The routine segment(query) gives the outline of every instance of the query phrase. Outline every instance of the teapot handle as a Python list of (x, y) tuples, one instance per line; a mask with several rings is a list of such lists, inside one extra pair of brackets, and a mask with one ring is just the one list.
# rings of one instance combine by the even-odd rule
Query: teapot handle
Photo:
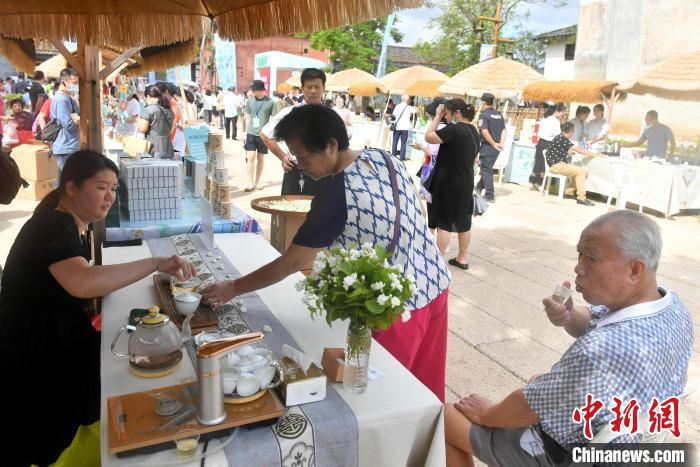
[(127, 325), (122, 325), (124, 326), (121, 326), (114, 338), (111, 344), (111, 351), (115, 356), (123, 358), (128, 358), (129, 356), (125, 354), (119, 352), (115, 350), (116, 344), (118, 341), (123, 332), (127, 329)]
[(277, 360), (269, 361), (269, 365), (276, 368), (276, 374), (278, 377), (277, 381), (273, 381), (266, 386), (266, 388), (275, 388), (279, 386), (285, 379), (285, 370), (284, 366), (281, 362)]

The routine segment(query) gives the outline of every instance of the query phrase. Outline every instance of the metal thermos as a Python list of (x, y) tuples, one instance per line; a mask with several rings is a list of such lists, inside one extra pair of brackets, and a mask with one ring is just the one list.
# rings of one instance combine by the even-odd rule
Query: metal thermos
[(264, 334), (260, 332), (256, 332), (212, 341), (204, 344), (197, 349), (197, 372), (199, 388), (199, 397), (197, 415), (198, 422), (204, 425), (216, 425), (226, 420), (226, 412), (224, 407), (223, 376), (224, 357), (237, 348), (257, 342), (262, 341)]

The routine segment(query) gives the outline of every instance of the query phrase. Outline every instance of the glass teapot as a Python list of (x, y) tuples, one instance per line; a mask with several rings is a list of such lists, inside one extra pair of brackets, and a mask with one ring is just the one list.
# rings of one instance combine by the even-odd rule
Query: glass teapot
[(116, 356), (129, 359), (130, 367), (137, 374), (156, 374), (152, 376), (159, 376), (170, 369), (174, 370), (182, 359), (182, 340), (180, 332), (172, 321), (165, 315), (160, 313), (159, 307), (153, 306), (148, 309), (148, 314), (138, 323), (129, 337), (128, 350), (128, 356), (115, 350), (116, 345), (124, 330), (131, 327), (127, 325), (120, 327), (111, 344), (111, 351)]

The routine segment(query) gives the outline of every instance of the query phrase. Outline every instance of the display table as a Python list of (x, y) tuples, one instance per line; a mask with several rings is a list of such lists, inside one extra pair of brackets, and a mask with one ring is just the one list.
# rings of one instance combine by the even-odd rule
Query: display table
[(627, 201), (662, 213), (667, 217), (677, 214), (683, 210), (700, 209), (700, 167), (685, 165), (675, 165), (638, 159), (624, 159), (617, 157), (584, 158), (577, 156), (573, 163), (585, 166), (589, 172), (586, 184), (587, 191), (607, 196), (616, 184), (620, 182), (619, 177), (628, 187)]
[[(445, 460), (442, 405), (432, 393), (419, 382), (382, 347), (373, 341), (370, 364), (384, 373), (384, 377), (370, 382), (365, 394), (355, 395), (345, 392), (340, 384), (333, 385), (356, 416), (359, 432), (358, 446), (360, 466), (444, 466)], [(171, 451), (122, 459), (108, 455), (106, 429), (106, 398), (115, 395), (147, 390), (193, 379), (195, 375), (189, 359), (185, 358), (177, 372), (159, 379), (143, 379), (132, 375), (128, 369), (128, 361), (113, 356), (110, 350), (112, 337), (119, 327), (126, 323), (130, 309), (158, 303), (151, 276), (103, 298), (102, 375), (102, 466), (137, 465), (155, 465), (168, 454), (171, 460), (174, 455)], [(257, 293), (289, 333), (308, 355), (320, 361), (324, 347), (340, 347), (344, 346), (347, 324), (337, 323), (330, 329), (323, 319), (312, 321), (294, 285), (304, 277), (298, 273)], [(215, 240), (221, 250), (241, 273), (247, 274), (280, 255), (258, 234), (215, 235)], [(146, 244), (136, 247), (111, 248), (103, 250), (103, 263), (110, 264), (134, 260), (151, 256)], [(226, 465), (219, 454), (212, 464), (208, 458), (205, 465)], [(198, 461), (190, 465), (200, 465)]]
[(510, 153), (507, 158), (505, 173), (505, 180), (510, 183), (514, 183), (522, 185), (528, 185), (530, 176), (534, 165), (535, 155), (535, 146), (529, 143), (521, 142), (512, 142)]

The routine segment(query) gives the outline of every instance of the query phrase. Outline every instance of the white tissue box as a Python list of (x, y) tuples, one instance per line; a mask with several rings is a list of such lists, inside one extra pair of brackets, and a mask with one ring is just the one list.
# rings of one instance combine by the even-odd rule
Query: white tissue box
[(285, 380), (278, 388), (286, 406), (291, 406), (320, 401), (326, 399), (326, 389), (327, 379), (325, 374), (321, 368), (314, 364), (311, 365), (306, 372), (300, 369), (298, 365), (292, 360), (285, 356), (281, 362), (285, 366), (285, 370), (290, 369), (293, 371), (286, 371)]

